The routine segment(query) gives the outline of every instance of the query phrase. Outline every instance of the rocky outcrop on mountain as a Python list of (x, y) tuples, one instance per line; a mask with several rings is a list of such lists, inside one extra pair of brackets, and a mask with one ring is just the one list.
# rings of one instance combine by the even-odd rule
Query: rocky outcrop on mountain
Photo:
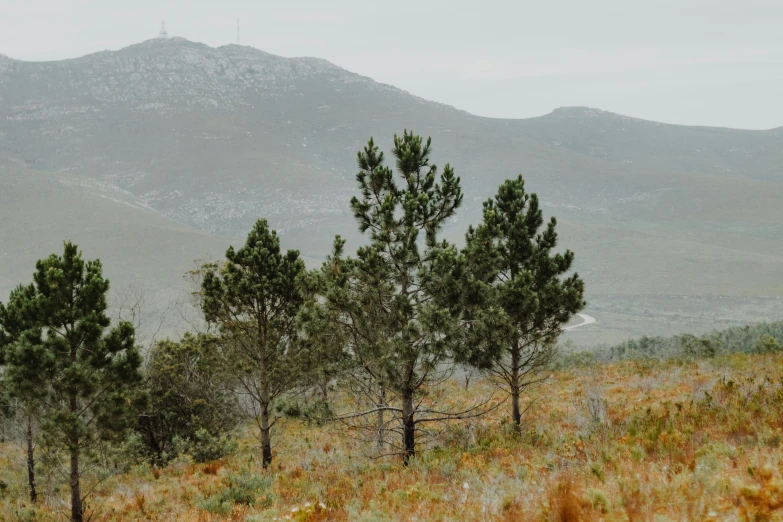
[[(0, 70), (10, 77), (5, 78), (9, 93), (6, 117), (17, 121), (50, 119), (59, 116), (121, 109), (169, 114), (183, 110), (219, 110), (238, 111), (249, 107), (249, 93), (273, 100), (299, 88), (299, 82), (315, 79), (338, 90), (352, 82), (388, 95), (405, 95), (401, 91), (344, 70), (324, 60), (315, 58), (284, 58), (246, 47), (232, 45), (216, 48), (178, 38), (168, 40), (154, 39), (114, 52), (105, 51), (70, 60), (37, 63), (13, 62)], [(53, 105), (60, 106), (59, 110), (52, 110)]]

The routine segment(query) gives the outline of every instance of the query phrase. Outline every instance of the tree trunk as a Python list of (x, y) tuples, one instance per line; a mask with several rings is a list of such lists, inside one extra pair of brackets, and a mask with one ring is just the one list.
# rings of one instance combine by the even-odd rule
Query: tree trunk
[(262, 460), (263, 468), (266, 469), (271, 465), (272, 459), (271, 442), (270, 433), (271, 429), (269, 424), (268, 404), (263, 404), (261, 411), (261, 428), (262, 456)]
[[(403, 328), (402, 339), (406, 351), (410, 351), (408, 356), (406, 357), (407, 361), (405, 373), (405, 383), (402, 394), (403, 449), (403, 463), (406, 467), (415, 455), (415, 426), (413, 406), (413, 395), (414, 391), (410, 384), (416, 381), (414, 377), (416, 359), (416, 355), (408, 337), (407, 329)], [(403, 275), (400, 294), (408, 301), (408, 275), (406, 271)], [(404, 325), (408, 323), (408, 319), (406, 316)]]
[(258, 369), (259, 367), (258, 383), (260, 390), (259, 402), (261, 418), (261, 422), (260, 431), (262, 447), (262, 465), (265, 470), (272, 464), (272, 458), (269, 415), (269, 409), (271, 405), (270, 388), (270, 381), (266, 358), (267, 336), (267, 317), (263, 315), (258, 317), (258, 336), (259, 341), (258, 348)]
[(407, 466), (415, 455), (415, 426), (413, 406), (413, 390), (405, 390), (402, 397), (403, 437), (403, 464)]
[[(75, 425), (70, 438), (70, 478), (69, 476), (71, 499), (71, 518), (72, 522), (83, 522), (83, 508), (80, 487), (79, 456), (79, 443), (78, 429)], [(70, 398), (70, 411), (75, 417), (77, 410), (76, 396)], [(75, 422), (74, 418), (71, 422)]]
[[(384, 410), (380, 409), (377, 413), (377, 445), (378, 455), (382, 454), (384, 445)], [(378, 407), (382, 407), (385, 406), (385, 392), (383, 386), (379, 386), (379, 390)]]
[(70, 485), (71, 493), (71, 516), (72, 522), (83, 522), (83, 509), (80, 488), (79, 465), (79, 454), (78, 449), (72, 449), (71, 452)]
[(519, 380), (520, 376), (519, 359), (519, 342), (517, 339), (512, 350), (511, 377), (510, 387), (512, 402), (512, 419), (514, 428), (518, 431), (521, 429), (521, 416), (519, 400), (520, 398), (520, 384)]
[(37, 502), (37, 495), (35, 477), (35, 470), (34, 447), (33, 442), (32, 419), (28, 414), (26, 435), (27, 441), (27, 464), (28, 480), (30, 500), (33, 504)]

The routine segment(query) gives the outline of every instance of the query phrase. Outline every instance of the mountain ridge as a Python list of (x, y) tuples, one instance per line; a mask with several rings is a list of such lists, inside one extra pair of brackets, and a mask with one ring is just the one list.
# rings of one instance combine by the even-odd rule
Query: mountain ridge
[[(117, 195), (125, 205), (160, 216), (206, 235), (228, 238), (242, 237), (258, 217), (266, 217), (287, 244), (312, 260), (323, 259), (336, 233), (348, 238), (350, 248), (362, 243), (347, 202), (355, 192), (356, 154), (372, 135), (383, 151), (403, 128), (433, 138), (433, 159), (437, 166), (449, 162), (461, 178), (465, 197), (463, 208), (443, 232), (459, 244), (468, 225), (481, 218), (481, 205), (505, 179), (524, 173), (528, 190), (538, 193), (545, 212), (557, 214), (563, 246), (577, 252), (576, 268), (587, 279), (590, 305), (615, 314), (616, 295), (628, 295), (628, 310), (644, 310), (653, 295), (686, 294), (709, 301), (729, 292), (740, 303), (762, 296), (783, 298), (783, 284), (774, 275), (783, 259), (783, 133), (658, 123), (586, 107), (565, 107), (531, 119), (490, 119), (426, 100), (315, 58), (285, 58), (234, 44), (215, 48), (181, 39), (155, 40), (62, 62), (0, 62), (0, 170), (19, 178), (32, 169), (75, 180), (88, 201)], [(173, 249), (138, 262), (187, 267), (195, 236), (151, 218)], [(704, 328), (714, 327), (713, 310), (728, 310), (725, 300), (694, 310)], [(131, 227), (127, 241), (140, 241), (145, 229)], [(618, 333), (634, 321), (626, 316), (614, 324)], [(50, 203), (34, 211), (54, 216)], [(61, 224), (79, 228), (78, 219)], [(177, 233), (189, 247), (179, 248)]]
[(54, 64), (65, 64), (93, 58), (110, 56), (141, 49), (151, 49), (176, 46), (195, 49), (216, 51), (227, 50), (243, 52), (273, 60), (325, 65), (329, 68), (387, 87), (427, 102), (431, 103), (479, 118), (501, 121), (523, 121), (568, 113), (599, 116), (611, 116), (659, 125), (666, 125), (691, 128), (722, 129), (751, 132), (767, 132), (783, 130), (783, 125), (767, 129), (748, 129), (723, 126), (711, 126), (696, 124), (680, 124), (661, 122), (587, 106), (566, 106), (556, 107), (543, 115), (518, 118), (488, 117), (474, 114), (454, 106), (418, 96), (413, 93), (390, 84), (376, 81), (372, 78), (349, 70), (324, 58), (308, 56), (285, 57), (250, 46), (232, 43), (214, 46), (180, 37), (172, 37), (166, 39), (152, 38), (114, 50), (105, 50), (65, 59), (40, 61), (16, 59), (0, 53), (0, 60), (5, 60), (19, 64), (39, 65)]

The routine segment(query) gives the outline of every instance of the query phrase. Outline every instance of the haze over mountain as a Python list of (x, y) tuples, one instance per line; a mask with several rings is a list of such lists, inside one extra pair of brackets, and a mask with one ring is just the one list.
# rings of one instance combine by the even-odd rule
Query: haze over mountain
[(558, 216), (562, 246), (576, 251), (577, 269), (587, 282), (589, 311), (599, 321), (592, 327), (569, 334), (582, 343), (622, 339), (634, 335), (705, 329), (720, 325), (778, 317), (783, 303), (783, 206), (783, 128), (761, 131), (665, 125), (587, 108), (563, 108), (538, 118), (510, 120), (484, 118), (414, 96), (315, 58), (283, 58), (237, 44), (214, 48), (178, 38), (148, 41), (117, 51), (54, 62), (22, 62), (0, 55), (0, 297), (31, 273), (34, 260), (58, 249), (59, 241), (68, 236), (83, 245), (87, 257), (102, 257), (111, 276), (121, 283), (142, 278), (153, 287), (172, 293), (195, 257), (220, 256), (233, 238), (242, 237), (258, 217), (265, 217), (281, 232), (285, 246), (299, 249), (314, 265), (322, 260), (337, 233), (349, 238), (352, 249), (361, 241), (347, 204), (354, 191), (355, 155), (371, 135), (384, 150), (404, 128), (432, 137), (437, 164), (451, 163), (462, 178), (466, 201), (447, 234), (459, 242), (468, 224), (479, 221), (481, 205), (504, 179), (523, 173), (529, 190), (539, 193), (546, 212)]

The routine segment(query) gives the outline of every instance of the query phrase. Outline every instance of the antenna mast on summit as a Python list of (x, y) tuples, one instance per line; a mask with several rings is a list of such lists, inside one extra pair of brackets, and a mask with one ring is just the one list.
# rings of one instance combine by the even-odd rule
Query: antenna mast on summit
[(158, 37), (160, 39), (166, 39), (168, 38), (168, 34), (165, 28), (165, 21), (161, 21), (161, 28)]
[(237, 45), (240, 45), (240, 30), (239, 19), (237, 19), (237, 42), (236, 40)]

